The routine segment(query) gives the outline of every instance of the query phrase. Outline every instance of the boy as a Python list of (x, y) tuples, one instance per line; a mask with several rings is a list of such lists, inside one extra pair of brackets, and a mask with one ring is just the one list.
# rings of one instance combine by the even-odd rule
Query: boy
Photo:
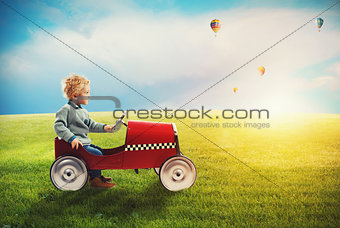
[[(56, 114), (56, 119), (54, 125), (54, 129), (57, 135), (62, 139), (71, 144), (72, 149), (76, 147), (77, 151), (80, 144), (90, 153), (96, 155), (102, 155), (102, 149), (95, 145), (91, 144), (91, 140), (87, 135), (88, 132), (94, 132), (98, 133), (105, 132), (113, 132), (113, 126), (95, 122), (95, 121), (90, 118), (88, 112), (80, 105), (87, 105), (89, 101), (88, 99), (81, 99), (82, 96), (90, 96), (90, 81), (84, 77), (71, 74), (70, 76), (63, 79), (62, 82), (62, 88), (64, 93), (64, 97), (69, 100)], [(110, 183), (113, 179), (109, 177), (105, 177), (101, 175), (101, 170), (89, 170), (90, 181), (90, 186), (94, 188), (110, 188), (115, 186), (115, 183)]]

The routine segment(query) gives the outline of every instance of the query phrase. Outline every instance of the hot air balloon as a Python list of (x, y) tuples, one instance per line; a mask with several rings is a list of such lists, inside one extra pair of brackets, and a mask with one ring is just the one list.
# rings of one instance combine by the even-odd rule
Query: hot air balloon
[(265, 68), (263, 66), (259, 66), (261, 67), (258, 67), (258, 71), (260, 76), (262, 76), (265, 72)]
[(321, 18), (317, 18), (316, 21), (317, 26), (319, 29), (319, 33), (320, 31), (321, 26), (322, 28), (323, 23), (323, 19)]
[(235, 87), (233, 91), (235, 92), (233, 93), (236, 93), (238, 89), (238, 88)]
[(215, 32), (215, 37), (216, 35), (216, 33), (220, 30), (221, 26), (220, 20), (216, 19), (215, 19), (211, 21), (210, 25), (211, 29)]

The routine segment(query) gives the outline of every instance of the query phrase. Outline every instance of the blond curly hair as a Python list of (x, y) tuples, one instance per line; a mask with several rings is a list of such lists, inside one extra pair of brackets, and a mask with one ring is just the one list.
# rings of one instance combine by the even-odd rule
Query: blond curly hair
[(90, 84), (90, 81), (86, 78), (82, 76), (74, 75), (76, 74), (71, 74), (71, 75), (67, 77), (62, 79), (62, 88), (64, 95), (64, 97), (70, 100), (75, 96), (79, 95), (84, 88), (85, 86)]

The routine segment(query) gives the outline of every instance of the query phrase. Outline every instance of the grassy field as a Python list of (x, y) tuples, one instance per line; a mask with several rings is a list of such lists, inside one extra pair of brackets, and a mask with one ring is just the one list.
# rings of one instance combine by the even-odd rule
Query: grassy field
[[(56, 189), (51, 182), (49, 176), (49, 169), (54, 160), (54, 139), (56, 135), (53, 128), (55, 114), (40, 114), (36, 115), (5, 115), (0, 117), (0, 226), (21, 227), (212, 227), (264, 226), (269, 227), (340, 227), (340, 115), (322, 114), (300, 114), (275, 117), (263, 122), (269, 123), (271, 127), (262, 129), (223, 127), (223, 123), (230, 122), (225, 120), (174, 120), (179, 131), (181, 150), (196, 164), (198, 175), (196, 182), (192, 188), (179, 192), (169, 192), (163, 188), (153, 170), (143, 170), (137, 175), (131, 170), (107, 170), (102, 172), (108, 176), (112, 176), (117, 184), (116, 188), (108, 190), (94, 190), (87, 186), (78, 192), (63, 192)], [(89, 133), (92, 143), (107, 149), (123, 144), (126, 130), (122, 128), (118, 134), (107, 134)], [(98, 122), (113, 123), (112, 114), (108, 112), (90, 113), (91, 118)], [(216, 143), (220, 148), (200, 136), (197, 132)], [(221, 124), (206, 128), (203, 123)], [(192, 127), (195, 131), (184, 125), (181, 121)], [(241, 124), (250, 121), (242, 119)]]

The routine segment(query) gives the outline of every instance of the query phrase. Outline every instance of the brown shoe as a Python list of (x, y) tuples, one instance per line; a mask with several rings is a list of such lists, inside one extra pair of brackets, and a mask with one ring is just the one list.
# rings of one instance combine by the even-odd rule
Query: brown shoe
[(91, 188), (110, 188), (115, 187), (115, 183), (104, 182), (101, 178), (102, 177), (97, 177), (93, 179), (90, 179), (90, 184)]
[[(100, 176), (102, 177), (100, 177), (103, 182), (111, 182), (114, 180), (110, 177)], [(88, 182), (91, 178), (90, 175), (89, 177), (88, 175)]]
[(101, 176), (102, 181), (105, 182), (112, 182), (113, 179), (111, 177), (107, 177)]

